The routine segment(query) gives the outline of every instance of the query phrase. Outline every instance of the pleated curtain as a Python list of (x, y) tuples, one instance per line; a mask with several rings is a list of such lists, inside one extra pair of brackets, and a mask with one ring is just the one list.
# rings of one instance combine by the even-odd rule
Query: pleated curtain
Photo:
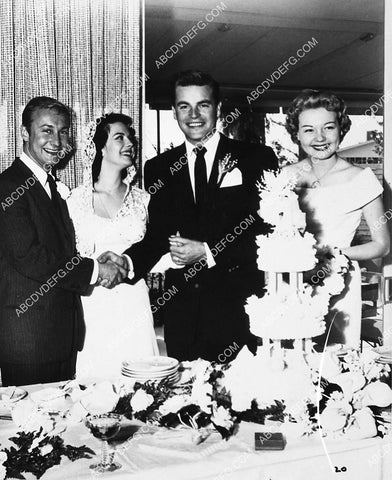
[(87, 124), (104, 113), (121, 111), (133, 117), (136, 134), (141, 137), (141, 92), (139, 87), (141, 75), (141, 17), (142, 13), (141, 0), (1, 0), (0, 7), (0, 172), (9, 166), (22, 149), (20, 133), (21, 114), (26, 103), (34, 96), (45, 95), (56, 98), (71, 108), (73, 113), (72, 131), (73, 137), (72, 142), (76, 152), (64, 170), (60, 171), (60, 178), (72, 188), (82, 181), (81, 153)]

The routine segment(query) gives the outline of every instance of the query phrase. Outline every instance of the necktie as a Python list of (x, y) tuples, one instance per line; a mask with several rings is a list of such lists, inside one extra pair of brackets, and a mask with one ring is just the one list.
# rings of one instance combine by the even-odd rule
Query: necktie
[(205, 156), (206, 149), (205, 147), (199, 148), (201, 149), (195, 148), (194, 150), (196, 157), (194, 169), (195, 185), (195, 194), (196, 204), (199, 208), (205, 205), (207, 198), (207, 175), (205, 159), (204, 154)]
[(54, 206), (58, 211), (59, 212), (61, 212), (59, 200), (59, 194), (57, 190), (56, 183), (53, 177), (49, 174), (47, 176), (47, 182), (49, 183), (49, 187), (50, 187), (52, 201)]

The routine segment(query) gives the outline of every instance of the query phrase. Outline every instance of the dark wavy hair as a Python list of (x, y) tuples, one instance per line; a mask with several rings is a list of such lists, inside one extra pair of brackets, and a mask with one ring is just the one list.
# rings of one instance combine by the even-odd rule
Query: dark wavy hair
[(331, 92), (306, 89), (301, 92), (291, 103), (287, 112), (286, 119), (286, 129), (290, 135), (293, 142), (298, 144), (299, 142), (297, 137), (299, 126), (299, 114), (305, 110), (320, 108), (325, 108), (326, 110), (335, 112), (340, 132), (340, 141), (342, 141), (347, 132), (350, 130), (351, 125), (351, 121), (346, 112), (347, 108), (343, 100)]
[(65, 117), (70, 124), (71, 116), (70, 111), (64, 104), (57, 100), (53, 98), (45, 96), (38, 96), (33, 98), (28, 102), (23, 111), (22, 116), (22, 124), (30, 134), (31, 124), (33, 120), (33, 115), (35, 111), (45, 109), (53, 110), (56, 113)]
[[(110, 130), (110, 125), (116, 123), (124, 123), (130, 131), (132, 137), (132, 141), (135, 147), (135, 156), (137, 153), (137, 142), (135, 134), (135, 131), (132, 126), (133, 121), (132, 118), (124, 114), (118, 113), (111, 113), (96, 119), (97, 127), (93, 139), (96, 149), (96, 154), (92, 166), (92, 175), (93, 183), (97, 182), (101, 170), (102, 160), (102, 150), (106, 144)], [(126, 178), (127, 173), (125, 168), (122, 172), (122, 178)]]
[(176, 86), (207, 86), (211, 87), (212, 91), (213, 98), (217, 106), (220, 101), (220, 87), (218, 82), (214, 80), (212, 76), (207, 73), (197, 70), (188, 70), (177, 73), (173, 78), (171, 95), (172, 93), (172, 105), (175, 105), (176, 93)]

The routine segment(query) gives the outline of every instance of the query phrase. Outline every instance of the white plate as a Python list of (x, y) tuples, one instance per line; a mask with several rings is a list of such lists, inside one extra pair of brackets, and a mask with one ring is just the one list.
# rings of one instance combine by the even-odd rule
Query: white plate
[(21, 388), (17, 387), (0, 387), (0, 406), (5, 406), (5, 407), (9, 406), (26, 397), (27, 395), (27, 391)]
[(128, 360), (123, 362), (123, 366), (127, 369), (139, 372), (163, 372), (174, 368), (179, 365), (179, 361), (171, 357), (157, 356), (152, 356), (141, 359), (135, 360)]
[(156, 383), (158, 383), (163, 380), (168, 380), (173, 383), (178, 381), (180, 377), (179, 373), (174, 374), (171, 376), (169, 376), (161, 378), (154, 378), (148, 377), (140, 378), (136, 378), (126, 373), (122, 372), (122, 375), (128, 378), (130, 378), (140, 383), (144, 383), (148, 381)]
[(143, 382), (148, 380), (155, 381), (159, 381), (163, 380), (167, 378), (173, 378), (179, 376), (178, 372), (172, 375), (161, 377), (146, 376), (144, 377), (136, 377), (132, 375), (130, 375), (126, 372), (122, 372), (122, 375), (127, 377), (135, 379), (137, 381), (143, 381)]
[(126, 372), (129, 375), (137, 377), (148, 377), (163, 378), (163, 377), (177, 373), (178, 369), (171, 370), (166, 372), (157, 372), (159, 373), (153, 372), (136, 372), (128, 370), (129, 369), (122, 368), (122, 371)]

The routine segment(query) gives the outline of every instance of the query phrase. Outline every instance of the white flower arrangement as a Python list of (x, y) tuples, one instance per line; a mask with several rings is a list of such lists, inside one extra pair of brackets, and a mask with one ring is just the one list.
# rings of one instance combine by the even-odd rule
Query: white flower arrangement
[(370, 438), (377, 435), (377, 423), (371, 408), (388, 407), (392, 404), (392, 390), (388, 384), (380, 381), (382, 377), (386, 378), (390, 371), (389, 365), (376, 362), (378, 355), (374, 352), (369, 350), (362, 353), (352, 350), (339, 362), (339, 369), (335, 369), (332, 375), (330, 368), (325, 369), (325, 362), (320, 373), (325, 379), (328, 375), (328, 383), (322, 386), (322, 394), (325, 405), (320, 415), (319, 420), (323, 435), (338, 437), (344, 436), (350, 439), (359, 439)]

